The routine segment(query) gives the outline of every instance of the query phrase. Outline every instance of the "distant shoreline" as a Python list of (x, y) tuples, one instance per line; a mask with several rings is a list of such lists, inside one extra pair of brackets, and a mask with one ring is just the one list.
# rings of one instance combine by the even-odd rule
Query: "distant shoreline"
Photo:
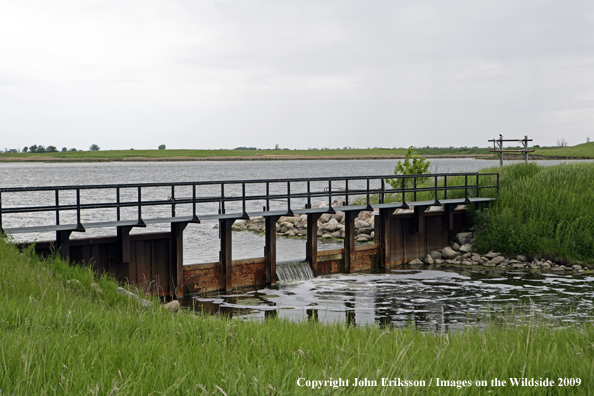
[[(242, 156), (215, 156), (195, 157), (183, 156), (161, 157), (148, 157), (98, 158), (83, 157), (77, 158), (58, 158), (47, 156), (41, 155), (30, 156), (19, 158), (15, 156), (5, 157), (0, 156), (0, 163), (82, 163), (105, 162), (171, 162), (194, 161), (286, 161), (309, 160), (378, 160), (395, 159), (400, 160), (406, 157), (403, 155), (356, 155), (350, 156), (346, 155), (328, 156), (270, 155)], [(479, 154), (469, 155), (421, 155), (419, 156), (429, 159), (466, 159), (489, 160), (498, 160), (497, 156)], [(594, 158), (581, 157), (530, 155), (528, 160), (586, 160)], [(504, 156), (504, 160), (523, 160), (522, 155), (509, 155)]]

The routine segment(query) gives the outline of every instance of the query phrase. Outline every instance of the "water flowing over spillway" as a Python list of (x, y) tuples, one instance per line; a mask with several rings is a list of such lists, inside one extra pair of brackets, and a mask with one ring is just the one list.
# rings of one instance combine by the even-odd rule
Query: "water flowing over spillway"
[(312, 270), (308, 262), (304, 261), (303, 262), (287, 263), (277, 265), (276, 270), (277, 278), (280, 283), (289, 283), (298, 281), (303, 280), (313, 279), (314, 275)]

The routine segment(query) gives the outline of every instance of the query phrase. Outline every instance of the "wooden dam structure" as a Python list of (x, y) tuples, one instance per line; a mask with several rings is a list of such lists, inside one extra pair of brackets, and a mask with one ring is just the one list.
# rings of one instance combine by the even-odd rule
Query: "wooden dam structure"
[[(190, 182), (0, 188), (0, 231), (7, 235), (55, 232), (55, 239), (35, 243), (35, 250), (41, 254), (56, 253), (73, 262), (91, 264), (99, 274), (106, 272), (145, 291), (173, 297), (212, 291), (276, 283), (276, 223), (283, 216), (307, 215), (307, 230), (305, 256), (315, 276), (333, 273), (378, 270), (388, 272), (392, 268), (446, 246), (453, 235), (463, 227), (466, 209), (462, 206), (492, 201), (499, 190), (499, 174), (450, 173), (445, 174), (401, 175), (208, 181)], [(218, 223), (220, 245), (219, 260), (213, 263), (184, 265), (183, 236), (187, 227)], [(264, 257), (244, 260), (232, 260), (232, 226), (235, 221), (261, 217), (265, 218)], [(325, 213), (333, 213), (344, 211), (345, 225), (344, 248), (327, 251), (318, 251), (318, 219)], [(375, 243), (355, 246), (355, 219), (362, 210), (375, 212)], [(71, 237), (73, 233), (82, 233), (99, 228), (104, 235), (89, 237)], [(131, 233), (138, 228), (147, 229), (147, 233)], [(327, 202), (324, 206), (311, 205), (315, 202)]]

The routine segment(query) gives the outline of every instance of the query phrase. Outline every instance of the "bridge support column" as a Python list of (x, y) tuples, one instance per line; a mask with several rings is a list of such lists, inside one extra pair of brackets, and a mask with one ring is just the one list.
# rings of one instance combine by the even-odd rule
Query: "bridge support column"
[(169, 283), (170, 291), (170, 295), (175, 297), (182, 298), (184, 293), (183, 282), (183, 232), (189, 223), (186, 222), (182, 222), (178, 223), (171, 223), (170, 263), (170, 279)]
[(452, 230), (453, 228), (454, 222), (453, 218), (454, 218), (453, 214), (457, 206), (457, 204), (445, 204), (444, 207), (444, 228), (448, 230)]
[(415, 206), (414, 209), (414, 215), (413, 232), (418, 233), (423, 233), (424, 231), (424, 213), (430, 205), (424, 205), (422, 206)]
[(276, 284), (276, 224), (280, 216), (267, 216), (265, 219), (265, 247), (264, 252), (266, 267), (266, 283), (271, 285)]
[(345, 272), (350, 273), (354, 272), (355, 254), (355, 220), (358, 215), (361, 211), (345, 211), (345, 229), (344, 244), (345, 254), (344, 252)]
[(317, 263), (318, 255), (317, 256), (318, 248), (318, 234), (317, 236), (318, 229), (317, 222), (321, 215), (321, 213), (307, 213), (307, 232), (306, 255), (306, 259), (309, 263), (315, 276), (319, 276), (319, 271)]
[(70, 256), (70, 236), (73, 231), (67, 230), (69, 231), (56, 231), (56, 238), (57, 246), (60, 250), (61, 256), (64, 260), (68, 261)]
[(232, 226), (236, 219), (220, 219), (219, 223), (220, 241), (221, 245), (219, 263), (221, 271), (221, 289), (228, 291), (232, 290), (233, 284), (233, 273), (232, 250)]
[(380, 249), (381, 265), (386, 273), (390, 273), (390, 269), (393, 265), (392, 259), (393, 251), (393, 241), (392, 230), (390, 222), (392, 214), (394, 213), (394, 209), (380, 209), (379, 220), (380, 218), (380, 237)]

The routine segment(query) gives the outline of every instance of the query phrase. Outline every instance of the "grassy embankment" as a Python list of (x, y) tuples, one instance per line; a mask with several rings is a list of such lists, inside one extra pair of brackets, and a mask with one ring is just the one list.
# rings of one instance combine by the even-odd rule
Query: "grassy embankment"
[[(64, 152), (46, 153), (0, 153), (0, 160), (9, 161), (93, 161), (152, 160), (188, 160), (211, 159), (241, 159), (260, 160), (312, 158), (328, 159), (339, 158), (379, 158), (402, 157), (406, 154), (406, 149), (373, 148), (375, 149), (284, 150), (116, 150)], [(414, 152), (424, 155), (455, 156), (489, 155), (489, 149), (436, 148), (434, 149), (419, 149)]]
[[(189, 312), (171, 313), (157, 304), (147, 309), (140, 308), (136, 302), (116, 293), (116, 284), (107, 278), (96, 280), (89, 269), (68, 265), (59, 259), (43, 260), (28, 253), (19, 255), (17, 249), (0, 239), (0, 395), (85, 394), (153, 395), (218, 394), (312, 394), (312, 389), (297, 386), (297, 379), (317, 380), (366, 378), (378, 381), (378, 387), (341, 389), (356, 394), (396, 394), (398, 388), (381, 388), (381, 378), (426, 381), (425, 387), (407, 388), (409, 394), (461, 394), (457, 387), (435, 387), (435, 378), (474, 381), (463, 394), (484, 394), (490, 390), (498, 394), (533, 394), (532, 387), (509, 387), (509, 377), (550, 378), (557, 384), (559, 378), (579, 378), (582, 385), (575, 387), (553, 387), (542, 394), (589, 394), (594, 376), (594, 328), (592, 324), (557, 329), (543, 324), (515, 326), (511, 324), (498, 325), (482, 330), (472, 328), (457, 334), (439, 334), (423, 333), (414, 329), (390, 330), (377, 327), (351, 327), (302, 322), (296, 323), (275, 319), (263, 323), (195, 315)], [(495, 378), (508, 380), (508, 387), (492, 387), (490, 381)], [(337, 392), (330, 387), (324, 387), (315, 394), (329, 394)], [(474, 386), (476, 380), (488, 381), (486, 387)]]
[[(374, 149), (330, 149), (308, 150), (179, 150), (115, 150), (39, 153), (0, 153), (0, 161), (143, 161), (176, 160), (227, 159), (267, 160), (282, 159), (333, 159), (338, 158), (347, 159), (400, 158), (406, 154), (407, 149), (372, 148)], [(414, 154), (425, 156), (461, 157), (497, 158), (490, 152), (491, 148), (415, 148)], [(531, 156), (559, 158), (594, 158), (594, 142), (569, 147), (559, 148), (537, 148)]]

